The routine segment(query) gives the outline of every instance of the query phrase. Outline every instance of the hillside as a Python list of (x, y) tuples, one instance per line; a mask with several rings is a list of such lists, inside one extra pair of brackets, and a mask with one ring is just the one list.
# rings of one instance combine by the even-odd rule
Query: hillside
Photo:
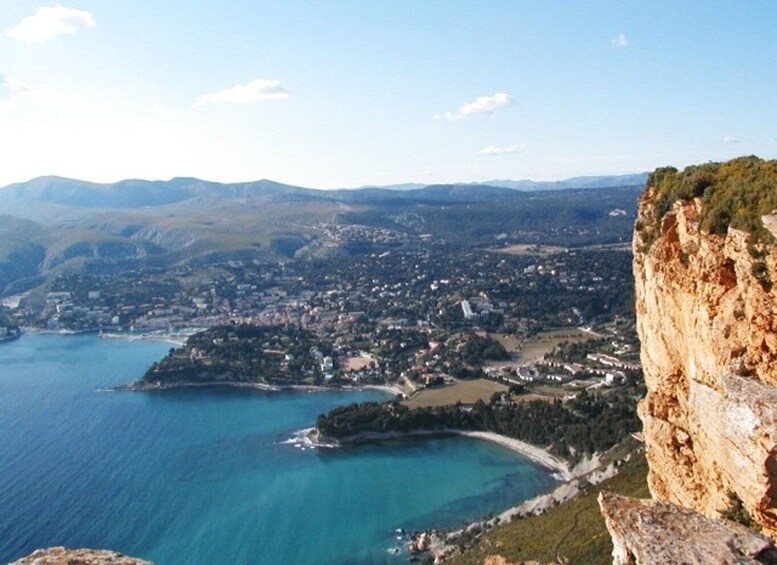
[(597, 503), (598, 493), (605, 491), (633, 497), (644, 497), (648, 495), (646, 480), (647, 467), (642, 450), (635, 450), (629, 460), (622, 465), (617, 475), (597, 485), (586, 488), (580, 495), (541, 514), (513, 521), (507, 524), (497, 526), (483, 534), (461, 552), (444, 561), (452, 565), (482, 565), (489, 556), (501, 556), (511, 563), (533, 560), (543, 563), (563, 563), (593, 565), (606, 565), (612, 562), (612, 544)]
[(502, 187), (465, 185), (438, 185), (400, 190), (381, 188), (325, 191), (291, 186), (270, 181), (224, 184), (180, 177), (167, 181), (128, 180), (110, 184), (100, 184), (56, 177), (43, 177), (0, 189), (0, 233), (5, 234), (0, 250), (0, 294), (10, 294), (31, 288), (58, 273), (78, 271), (109, 272), (163, 268), (185, 263), (204, 264), (229, 260), (263, 260), (314, 259), (373, 252), (400, 247), (436, 244), (472, 247), (532, 243), (574, 246), (628, 241), (636, 210), (637, 186), (525, 192)]

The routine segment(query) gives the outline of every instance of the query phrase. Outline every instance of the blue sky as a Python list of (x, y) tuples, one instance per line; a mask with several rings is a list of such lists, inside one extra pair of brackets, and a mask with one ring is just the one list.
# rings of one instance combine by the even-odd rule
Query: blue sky
[(221, 181), (271, 179), (304, 186), (336, 187), (413, 182), (480, 181), (490, 179), (556, 179), (570, 176), (638, 172), (669, 164), (678, 166), (751, 154), (773, 159), (777, 150), (777, 3), (770, 1), (722, 2), (552, 1), (299, 1), (62, 0), (62, 4), (4, 0), (0, 28), (0, 185), (52, 174), (105, 182), (128, 178), (163, 179), (186, 175)]

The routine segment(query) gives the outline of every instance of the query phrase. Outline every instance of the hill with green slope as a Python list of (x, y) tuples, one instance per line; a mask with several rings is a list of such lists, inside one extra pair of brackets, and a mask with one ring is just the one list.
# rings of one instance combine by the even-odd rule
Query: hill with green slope
[(222, 184), (191, 178), (176, 178), (169, 181), (128, 180), (106, 185), (55, 177), (44, 177), (0, 189), (0, 207), (6, 215), (0, 222), (0, 232), (8, 234), (0, 256), (0, 295), (35, 285), (56, 273), (72, 271), (113, 272), (192, 263), (200, 265), (234, 259), (255, 260), (323, 259), (328, 257), (377, 252), (404, 246), (443, 244), (471, 247), (489, 247), (519, 243), (539, 243), (569, 246), (629, 241), (640, 187), (522, 192), (508, 188), (477, 185), (438, 185), (399, 191), (379, 188), (325, 191), (291, 186), (269, 181)]

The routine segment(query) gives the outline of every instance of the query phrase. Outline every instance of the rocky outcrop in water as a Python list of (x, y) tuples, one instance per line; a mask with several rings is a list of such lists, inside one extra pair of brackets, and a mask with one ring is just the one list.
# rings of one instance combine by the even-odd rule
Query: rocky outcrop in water
[(63, 547), (54, 547), (46, 549), (40, 549), (27, 556), (12, 563), (9, 565), (153, 565), (152, 562), (126, 556), (117, 552), (106, 550), (78, 549), (70, 549)]

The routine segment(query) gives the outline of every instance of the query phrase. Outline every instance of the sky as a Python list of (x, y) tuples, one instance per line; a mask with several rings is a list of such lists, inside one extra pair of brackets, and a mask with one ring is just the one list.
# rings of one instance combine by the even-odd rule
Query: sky
[(62, 4), (20, 0), (3, 0), (0, 15), (0, 186), (50, 174), (106, 183), (126, 178), (164, 179), (183, 176), (226, 182), (268, 179), (306, 187), (333, 188), (406, 183), (474, 182), (495, 179), (553, 180), (576, 176), (633, 173), (668, 165), (683, 166), (752, 154), (775, 159), (777, 142), (777, 2), (770, 0), (683, 2), (676, 1), (434, 0), (275, 0), (62, 0)]

